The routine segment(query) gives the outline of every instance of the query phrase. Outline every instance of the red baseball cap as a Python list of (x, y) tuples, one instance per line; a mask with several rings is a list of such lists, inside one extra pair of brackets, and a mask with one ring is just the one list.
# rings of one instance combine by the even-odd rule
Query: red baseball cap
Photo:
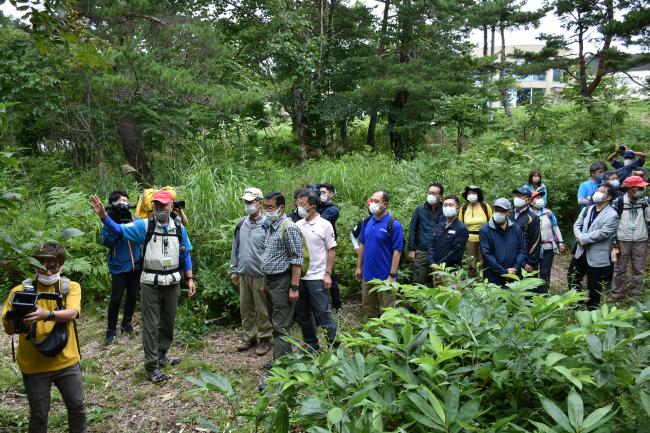
[(175, 198), (175, 197), (172, 191), (166, 190), (160, 190), (153, 194), (153, 201), (155, 201), (159, 202), (163, 204), (167, 204), (173, 202)]
[(648, 186), (650, 184), (646, 182), (639, 176), (630, 176), (625, 179), (623, 183), (623, 186), (628, 187), (640, 187), (644, 188)]

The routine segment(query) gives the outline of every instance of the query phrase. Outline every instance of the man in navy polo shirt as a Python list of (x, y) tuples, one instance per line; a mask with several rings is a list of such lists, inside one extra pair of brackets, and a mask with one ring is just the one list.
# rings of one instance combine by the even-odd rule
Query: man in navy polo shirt
[[(396, 282), (400, 259), (404, 246), (404, 233), (402, 225), (388, 213), (389, 197), (388, 193), (384, 191), (376, 191), (368, 201), (368, 208), (373, 217), (368, 220), (362, 228), (359, 239), (360, 247), (358, 253), (358, 264), (355, 274), (355, 278), (362, 283), (362, 304), (365, 315), (369, 318), (379, 317), (385, 308), (393, 307), (395, 303), (395, 295), (390, 291), (370, 292), (371, 286), (368, 282), (375, 279)], [(389, 230), (389, 221), (393, 226)]]

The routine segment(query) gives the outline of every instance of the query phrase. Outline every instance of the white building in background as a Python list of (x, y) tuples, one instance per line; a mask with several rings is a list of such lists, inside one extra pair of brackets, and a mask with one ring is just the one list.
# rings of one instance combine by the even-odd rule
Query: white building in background
[[(628, 89), (630, 96), (642, 99), (650, 99), (650, 92), (648, 92), (648, 86), (650, 86), (650, 64), (637, 67), (631, 69), (625, 73), (621, 72), (614, 74), (614, 76), (620, 84), (625, 85)], [(645, 91), (643, 90), (645, 85)]]

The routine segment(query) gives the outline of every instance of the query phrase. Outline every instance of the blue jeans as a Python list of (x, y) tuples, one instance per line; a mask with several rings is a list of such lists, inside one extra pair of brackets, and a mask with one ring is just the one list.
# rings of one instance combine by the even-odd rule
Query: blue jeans
[(313, 349), (319, 349), (317, 334), (317, 324), (326, 329), (327, 334), (327, 338), (330, 343), (334, 341), (336, 337), (336, 325), (329, 310), (329, 302), (327, 294), (324, 288), (322, 280), (301, 280), (299, 288), (299, 299), (296, 304), (295, 309), (296, 318), (301, 328), (304, 342)]
[(547, 250), (543, 250), (543, 254), (540, 261), (539, 278), (543, 279), (546, 283), (545, 285), (547, 293), (550, 288), (550, 282), (552, 266), (555, 254), (552, 248)]

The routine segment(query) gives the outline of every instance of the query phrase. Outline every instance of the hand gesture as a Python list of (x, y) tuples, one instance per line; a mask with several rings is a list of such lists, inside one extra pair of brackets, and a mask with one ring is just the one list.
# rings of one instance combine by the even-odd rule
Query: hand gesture
[(91, 195), (90, 198), (90, 203), (93, 210), (102, 220), (106, 218), (106, 214), (105, 209), (99, 198), (95, 195)]
[(516, 268), (508, 268), (507, 271), (508, 274), (513, 274), (513, 275), (517, 273), (517, 272)]
[(355, 273), (355, 279), (360, 282), (361, 282), (361, 268), (359, 267), (357, 267)]
[(332, 279), (330, 274), (328, 273), (326, 273), (323, 279), (323, 282), (324, 290), (329, 291), (329, 290), (331, 287), (332, 283)]
[(196, 286), (194, 280), (195, 279), (189, 279), (188, 282), (188, 295), (191, 299), (192, 298), (195, 296), (196, 292)]

